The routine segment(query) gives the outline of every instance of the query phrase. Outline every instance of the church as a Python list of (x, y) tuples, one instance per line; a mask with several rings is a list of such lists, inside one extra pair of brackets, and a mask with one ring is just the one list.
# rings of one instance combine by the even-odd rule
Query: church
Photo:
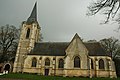
[(39, 39), (40, 41), (41, 28), (37, 20), (37, 3), (35, 3), (35, 4), (32, 11), (30, 16), (27, 20), (22, 22), (21, 28), (21, 32), (19, 42), (15, 59), (13, 68), (13, 72), (15, 73), (19, 72), (24, 73), (32, 73), (42, 75), (59, 76), (63, 76), (67, 77), (67, 76), (71, 77), (75, 76), (82, 77), (91, 77), (89, 78), (96, 77), (109, 77), (111, 78), (116, 77), (116, 72), (114, 63), (109, 55), (106, 54), (104, 50), (99, 43), (100, 42), (83, 42), (80, 37), (77, 33), (75, 34), (71, 41), (67, 42), (40, 42)]

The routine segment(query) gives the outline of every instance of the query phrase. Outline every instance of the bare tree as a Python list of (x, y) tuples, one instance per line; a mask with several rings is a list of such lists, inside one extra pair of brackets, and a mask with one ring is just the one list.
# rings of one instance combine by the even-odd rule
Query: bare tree
[(96, 39), (92, 40), (88, 40), (87, 42), (93, 42), (93, 43), (98, 41), (94, 40)]
[[(109, 18), (113, 18), (117, 15), (116, 14), (120, 14), (119, 12), (120, 6), (120, 0), (95, 0), (97, 1), (93, 1), (88, 7), (88, 11), (89, 10), (87, 14), (88, 15), (94, 15), (101, 11), (103, 11), (103, 14), (107, 15), (106, 16), (105, 24), (106, 23), (111, 19)], [(118, 15), (118, 18), (115, 20), (118, 21), (120, 22), (120, 16)]]
[(106, 39), (104, 39), (100, 40), (100, 42), (102, 46), (108, 55), (109, 54), (112, 58), (113, 59), (117, 56), (115, 55), (119, 55), (120, 51), (120, 47), (118, 39), (112, 38), (113, 37)]
[(7, 25), (5, 26), (1, 26), (0, 29), (0, 62), (8, 61), (8, 60), (13, 58), (15, 55), (17, 47), (19, 35), (19, 30), (14, 26)]

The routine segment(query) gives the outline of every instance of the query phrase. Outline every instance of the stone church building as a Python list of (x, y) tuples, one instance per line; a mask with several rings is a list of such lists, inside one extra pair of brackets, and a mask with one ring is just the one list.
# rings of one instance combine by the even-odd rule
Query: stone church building
[(98, 42), (83, 42), (77, 33), (75, 35), (71, 41), (69, 42), (41, 42), (39, 41), (41, 32), (41, 28), (37, 20), (37, 4), (35, 3), (34, 7), (30, 16), (27, 20), (28, 21), (24, 21), (21, 26), (21, 32), (18, 46), (14, 64), (13, 68), (13, 72), (32, 73), (43, 75), (48, 75), (67, 76), (74, 76), (93, 77), (116, 77), (116, 74), (115, 67), (114, 63), (109, 55), (107, 55), (101, 46)]

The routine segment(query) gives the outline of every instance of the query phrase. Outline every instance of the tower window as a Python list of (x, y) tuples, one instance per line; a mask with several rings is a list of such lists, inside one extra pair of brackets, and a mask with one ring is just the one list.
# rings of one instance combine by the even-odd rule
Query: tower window
[(26, 39), (28, 39), (30, 34), (30, 29), (28, 28), (27, 30)]

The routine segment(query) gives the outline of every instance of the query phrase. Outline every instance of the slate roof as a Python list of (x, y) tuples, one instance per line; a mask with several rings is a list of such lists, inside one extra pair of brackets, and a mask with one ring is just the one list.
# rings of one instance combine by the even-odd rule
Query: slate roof
[(100, 43), (96, 42), (92, 43), (84, 43), (89, 52), (89, 54), (88, 52), (89, 56), (108, 56), (105, 51), (101, 46)]
[(39, 55), (43, 55), (56, 56), (64, 56), (65, 54), (65, 49), (67, 48), (68, 44), (68, 43), (63, 42), (65, 43), (60, 42), (58, 43), (54, 42), (54, 43), (47, 42), (45, 43), (35, 43), (34, 49), (32, 50), (30, 54)]
[(27, 22), (28, 24), (33, 22), (37, 22), (37, 2), (36, 2), (32, 11), (30, 16), (27, 20)]
[[(65, 54), (65, 51), (67, 48), (69, 44), (69, 42), (45, 42), (41, 43), (35, 43), (34, 49), (27, 55), (38, 55), (53, 56), (65, 56), (66, 52)], [(84, 43), (84, 44), (88, 50), (89, 51), (88, 55), (89, 53), (89, 56), (107, 56), (105, 52), (102, 47), (101, 47), (99, 43)]]

